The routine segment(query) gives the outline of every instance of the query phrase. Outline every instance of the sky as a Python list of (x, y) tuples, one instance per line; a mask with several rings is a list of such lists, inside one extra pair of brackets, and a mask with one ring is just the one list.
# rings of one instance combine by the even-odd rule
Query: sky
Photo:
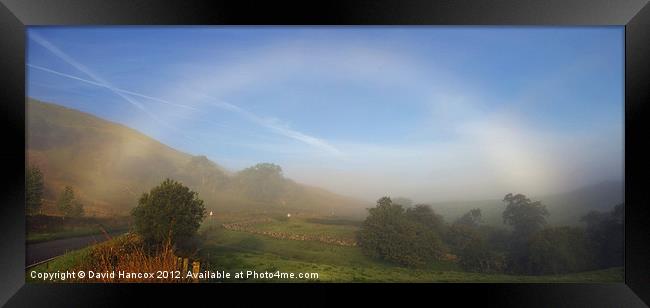
[(367, 200), (375, 200), (384, 195), (408, 197), (417, 201), (469, 200), (499, 198), (510, 191), (536, 195), (567, 191), (603, 181), (623, 179), (624, 119), (624, 27), (123, 27), (29, 27), (27, 53), (27, 96), (69, 107), (129, 126), (176, 149), (195, 155), (203, 155), (233, 172), (263, 161), (281, 165), (286, 176), (302, 183)]

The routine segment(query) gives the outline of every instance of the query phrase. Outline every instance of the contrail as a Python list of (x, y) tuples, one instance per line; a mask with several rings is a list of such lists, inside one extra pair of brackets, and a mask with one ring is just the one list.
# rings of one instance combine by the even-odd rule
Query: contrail
[(64, 61), (91, 78), (94, 83), (107, 88), (117, 95), (144, 112), (151, 115), (142, 104), (118, 91), (108, 82), (94, 73), (84, 65), (78, 62), (48, 41), (37, 34), (32, 32), (29, 37), (34, 41)]
[(341, 156), (342, 152), (322, 139), (308, 135), (303, 133), (275, 123), (252, 113), (233, 104), (222, 101), (213, 102), (212, 105), (217, 107), (235, 112), (240, 114), (259, 125), (263, 126), (279, 134), (315, 147), (319, 148), (337, 156)]
[[(111, 89), (104, 84), (75, 76), (57, 71), (51, 69), (36, 65), (32, 64), (26, 64), (28, 67), (50, 73), (60, 76), (79, 81), (83, 82), (97, 86)], [(159, 102), (165, 104), (178, 107), (195, 111), (200, 111), (199, 109), (191, 106), (169, 102), (169, 101), (155, 97), (150, 96), (135, 92), (119, 88), (113, 88), (113, 90), (127, 94)]]
[[(169, 128), (179, 131), (179, 130), (163, 121), (150, 112), (138, 101), (124, 94), (126, 94), (152, 100), (161, 103), (197, 111), (201, 110), (187, 105), (177, 104), (158, 98), (127, 90), (114, 87), (113, 85), (93, 72), (85, 66), (75, 60), (51, 43), (32, 31), (29, 36), (34, 41), (64, 61), (91, 78), (91, 80), (53, 70), (51, 69), (31, 64), (27, 64), (28, 67), (97, 86), (107, 88), (115, 94), (142, 111), (155, 120)], [(338, 156), (342, 154), (340, 150), (321, 139), (291, 129), (268, 120), (227, 102), (220, 101), (212, 104), (212, 105), (241, 114), (250, 120), (277, 133), (284, 136), (321, 149)]]
[[(325, 150), (331, 153), (338, 155), (342, 154), (339, 150), (321, 139), (275, 124), (263, 118), (230, 103), (221, 101), (211, 104), (217, 107), (241, 114), (250, 120), (258, 124), (268, 128), (279, 134)], [(173, 103), (163, 99), (119, 88), (112, 88), (103, 83), (90, 80), (64, 73), (40, 66), (31, 64), (27, 64), (28, 67), (64, 77), (101, 87), (107, 88), (115, 91), (152, 100), (165, 104), (200, 112), (200, 109), (191, 106)], [(216, 123), (211, 121), (211, 123)]]
[[(88, 68), (75, 60), (57, 47), (39, 35), (33, 32), (31, 32), (29, 36), (32, 40), (43, 47), (62, 60), (91, 78), (91, 80), (85, 80), (85, 79), (44, 68), (28, 64), (28, 66), (50, 72), (62, 76), (82, 81), (102, 87), (107, 88), (115, 94), (137, 108), (162, 125), (180, 133), (180, 130), (168, 124), (147, 110), (142, 103), (125, 94), (126, 93), (143, 97), (146, 97), (143, 95), (115, 88), (112, 84), (93, 72)], [(186, 138), (196, 141), (188, 136), (181, 133)]]

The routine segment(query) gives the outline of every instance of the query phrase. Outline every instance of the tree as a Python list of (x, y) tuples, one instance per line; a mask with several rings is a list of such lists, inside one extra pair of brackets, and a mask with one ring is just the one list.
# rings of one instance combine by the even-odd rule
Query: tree
[(64, 189), (57, 202), (57, 206), (59, 210), (63, 215), (65, 217), (79, 217), (83, 216), (84, 212), (83, 205), (80, 201), (76, 199), (73, 189), (69, 186), (66, 186)]
[(471, 210), (456, 220), (454, 223), (455, 224), (463, 225), (474, 228), (478, 228), (479, 227), (481, 222), (482, 222), (482, 217), (481, 210), (477, 208)]
[(473, 209), (468, 212), (456, 220), (448, 229), (445, 235), (446, 242), (455, 254), (460, 254), (471, 242), (484, 241), (482, 234), (478, 232), (479, 224), (481, 220), (481, 213), (480, 209)]
[(237, 178), (240, 184), (244, 189), (246, 194), (253, 199), (261, 201), (275, 201), (286, 191), (286, 180), (283, 175), (281, 167), (271, 163), (260, 163), (241, 171), (237, 174)]
[(493, 226), (483, 225), (479, 227), (478, 232), (481, 234), (483, 234), (489, 246), (496, 251), (507, 252), (509, 247), (509, 243), (511, 239), (510, 233), (507, 229)]
[(510, 193), (504, 197), (503, 201), (507, 203), (506, 208), (503, 213), (503, 219), (504, 223), (513, 227), (513, 231), (516, 239), (526, 241), (529, 236), (542, 229), (546, 224), (546, 218), (549, 214), (545, 206), (539, 201), (532, 201), (523, 194), (514, 195)]
[(413, 206), (413, 202), (411, 199), (403, 197), (398, 197), (394, 199), (393, 198), (393, 203), (396, 204), (398, 204), (404, 207), (404, 208), (408, 208)]
[(507, 203), (506, 208), (503, 213), (503, 220), (505, 224), (510, 225), (513, 229), (510, 239), (506, 261), (508, 270), (513, 273), (527, 273), (529, 269), (529, 262), (530, 253), (528, 243), (532, 235), (543, 229), (546, 224), (546, 218), (549, 214), (545, 206), (539, 201), (532, 201), (523, 194), (518, 194), (514, 195), (510, 193), (504, 197), (503, 201)]
[(134, 222), (136, 232), (140, 234), (145, 242), (150, 245), (160, 244), (168, 239), (175, 243), (192, 238), (196, 233), (200, 225), (206, 214), (206, 211), (202, 200), (198, 198), (198, 194), (180, 183), (170, 179), (167, 179), (159, 185), (153, 188), (149, 192), (142, 195), (137, 206), (132, 211)]
[(452, 224), (447, 230), (445, 234), (446, 242), (452, 252), (458, 255), (469, 245), (473, 242), (483, 240), (481, 235), (477, 229), (468, 226), (463, 224)]
[(375, 208), (368, 209), (369, 213), (358, 234), (359, 245), (366, 254), (372, 257), (407, 266), (418, 266), (441, 257), (443, 253), (443, 247), (439, 237), (432, 228), (421, 221), (417, 221), (414, 217), (424, 218), (413, 214), (408, 215), (401, 205), (393, 204), (389, 197), (383, 197), (378, 200)]
[(544, 229), (532, 236), (529, 242), (529, 248), (528, 262), (526, 272), (532, 274), (563, 274), (573, 272), (585, 271), (593, 268), (593, 257), (588, 248), (584, 232), (582, 229), (570, 227), (556, 227)]
[(84, 215), (84, 211), (83, 204), (77, 200), (75, 200), (72, 202), (72, 206), (70, 210), (70, 216), (73, 217), (81, 217)]
[(42, 204), (42, 198), (44, 190), (44, 183), (43, 176), (39, 168), (35, 166), (29, 166), (26, 171), (26, 207), (28, 215), (34, 215), (40, 212)]
[(457, 255), (459, 259), (459, 264), (465, 271), (474, 272), (490, 273), (502, 271), (505, 265), (504, 257), (491, 246), (492, 235), (495, 231), (486, 226), (481, 227), (479, 224), (481, 215), (480, 209), (473, 209), (454, 222), (447, 230), (445, 238), (447, 244), (453, 253)]
[(73, 203), (75, 198), (73, 189), (69, 186), (66, 186), (63, 191), (59, 197), (57, 201), (57, 207), (58, 209), (64, 217), (68, 217), (72, 216), (73, 210)]
[(505, 266), (504, 257), (493, 250), (484, 239), (479, 237), (471, 240), (466, 244), (458, 254), (459, 258), (459, 265), (466, 271), (473, 272), (490, 273), (501, 272)]
[(600, 267), (605, 268), (623, 265), (623, 256), (624, 244), (623, 240), (624, 234), (624, 204), (619, 204), (613, 208), (610, 212), (605, 213), (596, 211), (590, 211), (587, 215), (583, 216), (581, 220), (586, 223), (586, 235), (589, 242), (590, 249), (597, 258), (597, 262)]
[(445, 225), (443, 217), (437, 214), (433, 211), (429, 205), (419, 204), (414, 207), (406, 209), (405, 214), (408, 219), (414, 222), (421, 224), (427, 228), (436, 232), (437, 234), (442, 235), (444, 232)]

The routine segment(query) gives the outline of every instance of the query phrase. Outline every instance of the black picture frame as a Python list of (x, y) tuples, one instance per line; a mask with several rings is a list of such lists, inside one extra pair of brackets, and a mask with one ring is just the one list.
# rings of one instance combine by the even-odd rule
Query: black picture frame
[[(385, 0), (363, 1), (308, 1), (298, 3), (273, 1), (210, 1), (184, 0), (166, 1), (122, 0), (118, 1), (82, 0), (0, 0), (0, 81), (2, 128), (4, 147), (0, 152), (3, 168), (0, 214), (0, 239), (2, 254), (0, 261), (0, 302), (10, 307), (81, 306), (124, 305), (124, 296), (142, 299), (149, 303), (169, 303), (169, 296), (214, 306), (226, 299), (248, 305), (289, 304), (304, 306), (315, 304), (340, 304), (343, 300), (333, 296), (344, 293), (361, 301), (416, 300), (434, 301), (442, 305), (449, 298), (456, 304), (476, 300), (488, 306), (597, 307), (644, 307), (650, 302), (650, 213), (648, 209), (650, 190), (644, 185), (649, 165), (650, 152), (646, 147), (645, 127), (650, 120), (648, 110), (650, 87), (650, 47), (650, 6), (646, 0), (611, 1), (607, 0), (559, 0), (545, 1), (521, 0), (391, 1)], [(24, 200), (25, 122), (25, 28), (32, 25), (126, 25), (134, 25), (503, 25), (568, 26), (625, 25), (625, 188), (626, 210), (625, 235), (625, 283), (615, 284), (305, 284), (295, 285), (273, 284), (261, 285), (205, 284), (181, 285), (25, 284), (25, 223)]]

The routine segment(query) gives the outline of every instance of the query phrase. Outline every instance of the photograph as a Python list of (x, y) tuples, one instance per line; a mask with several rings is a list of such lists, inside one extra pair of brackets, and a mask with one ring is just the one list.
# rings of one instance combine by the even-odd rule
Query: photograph
[(25, 37), (25, 284), (107, 283), (624, 283), (625, 157), (625, 26), (225, 26), (29, 25)]

